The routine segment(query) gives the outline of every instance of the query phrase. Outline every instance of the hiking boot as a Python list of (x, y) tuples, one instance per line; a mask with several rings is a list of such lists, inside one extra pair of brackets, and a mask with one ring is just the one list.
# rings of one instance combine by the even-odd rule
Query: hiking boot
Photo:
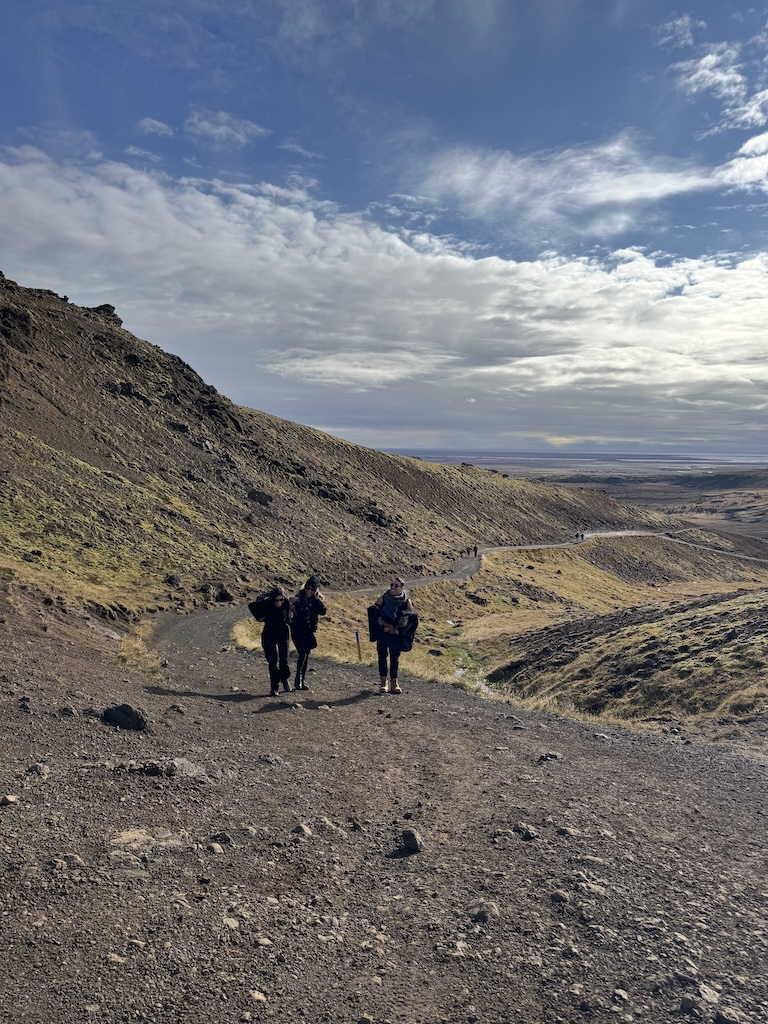
[(279, 689), (277, 688), (272, 688), (270, 694), (273, 698), (274, 697), (279, 695)]
[(386, 677), (380, 677), (380, 683), (379, 692), (383, 694), (389, 692), (389, 685), (388, 681)]
[(390, 692), (394, 694), (402, 694), (402, 690), (397, 681), (398, 680), (392, 680), (391, 683)]

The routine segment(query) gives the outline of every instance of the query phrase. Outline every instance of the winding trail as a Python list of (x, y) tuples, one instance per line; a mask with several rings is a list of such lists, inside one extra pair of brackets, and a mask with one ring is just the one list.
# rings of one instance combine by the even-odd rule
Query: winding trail
[[(724, 550), (707, 545), (684, 540), (673, 534), (686, 532), (692, 527), (685, 527), (675, 531), (627, 530), (584, 532), (583, 539), (571, 539), (559, 542), (478, 547), (478, 556), (470, 555), (457, 558), (452, 568), (439, 576), (407, 579), (406, 584), (412, 590), (447, 580), (471, 578), (482, 567), (482, 555), (502, 551), (531, 551), (578, 547), (593, 539), (606, 538), (637, 537), (641, 536), (665, 539), (685, 546), (755, 563), (768, 564), (768, 559)], [(178, 649), (186, 644), (195, 650), (198, 657), (204, 656), (206, 642), (202, 641), (202, 636), (194, 637), (194, 629), (184, 628), (192, 620), (199, 622), (199, 617), (168, 615), (156, 623), (155, 640), (166, 642), (173, 636), (178, 637)], [(230, 629), (244, 615), (244, 605), (239, 604), (215, 610), (216, 627), (214, 633), (208, 636), (208, 629), (201, 630), (207, 639), (208, 646), (220, 641), (221, 629)], [(340, 596), (363, 596), (378, 595), (387, 584), (384, 580), (365, 587), (340, 590), (323, 588), (328, 597)]]
[[(407, 579), (406, 584), (411, 590), (446, 580), (470, 578), (481, 568), (483, 554), (506, 551), (531, 551), (579, 547), (590, 540), (604, 538), (639, 537), (649, 537), (667, 540), (684, 546), (750, 562), (768, 565), (768, 558), (744, 554), (686, 540), (676, 535), (695, 528), (689, 526), (673, 531), (663, 531), (624, 529), (626, 530), (584, 532), (581, 539), (573, 539), (557, 542), (479, 547), (477, 556), (459, 556), (452, 569), (437, 577), (423, 577)], [(382, 581), (372, 586), (341, 591), (325, 590), (330, 595), (366, 595), (380, 592), (381, 587), (387, 585)]]

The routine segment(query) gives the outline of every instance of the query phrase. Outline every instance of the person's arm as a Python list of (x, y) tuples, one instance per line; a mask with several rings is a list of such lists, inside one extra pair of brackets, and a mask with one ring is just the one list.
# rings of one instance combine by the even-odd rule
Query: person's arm
[(314, 597), (316, 608), (317, 614), (321, 616), (326, 614), (327, 609), (325, 604), (323, 600), (323, 596), (318, 591)]
[(377, 607), (381, 608), (383, 605), (383, 598), (384, 597), (380, 596), (375, 599), (374, 603)]

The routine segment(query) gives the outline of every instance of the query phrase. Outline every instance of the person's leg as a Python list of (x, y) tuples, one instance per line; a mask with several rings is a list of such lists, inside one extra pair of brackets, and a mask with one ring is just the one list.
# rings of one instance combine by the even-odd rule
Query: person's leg
[(400, 650), (393, 644), (390, 648), (390, 689), (392, 693), (400, 693), (402, 692), (397, 680), (399, 667), (399, 662)]
[(277, 645), (269, 638), (262, 637), (262, 646), (268, 665), (271, 692), (272, 696), (279, 692), (280, 680), (280, 675), (278, 665), (278, 656)]
[(285, 691), (289, 693), (292, 689), (289, 681), (291, 676), (288, 660), (288, 635), (281, 637), (277, 642), (278, 657), (279, 663), (279, 677), (282, 682)]
[(307, 688), (305, 680), (309, 656), (309, 649), (300, 644), (296, 644), (294, 639), (297, 652), (297, 664), (295, 676), (295, 689), (303, 689)]
[(378, 667), (380, 679), (380, 692), (387, 693), (389, 688), (387, 678), (387, 656), (389, 648), (387, 641), (380, 639), (377, 643)]

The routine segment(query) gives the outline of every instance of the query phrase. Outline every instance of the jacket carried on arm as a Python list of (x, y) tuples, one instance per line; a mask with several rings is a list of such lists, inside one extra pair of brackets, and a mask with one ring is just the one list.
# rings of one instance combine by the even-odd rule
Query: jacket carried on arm
[(386, 591), (381, 597), (381, 605), (373, 604), (368, 608), (369, 640), (374, 643), (383, 640), (403, 653), (411, 650), (418, 623), (418, 616), (412, 608), (408, 608), (409, 600), (407, 593), (397, 597)]

